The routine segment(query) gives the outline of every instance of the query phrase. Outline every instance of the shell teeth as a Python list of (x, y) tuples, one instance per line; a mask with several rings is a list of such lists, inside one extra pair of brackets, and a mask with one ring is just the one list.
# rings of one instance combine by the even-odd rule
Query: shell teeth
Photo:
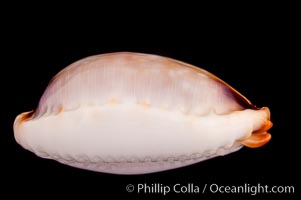
[(200, 158), (201, 158), (201, 154), (197, 153), (193, 153), (195, 154), (192, 154), (191, 159), (196, 160)]

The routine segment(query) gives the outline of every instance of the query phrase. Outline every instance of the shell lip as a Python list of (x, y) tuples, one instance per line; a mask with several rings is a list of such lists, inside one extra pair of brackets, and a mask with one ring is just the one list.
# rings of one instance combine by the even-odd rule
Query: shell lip
[(241, 143), (246, 146), (250, 148), (257, 148), (263, 146), (268, 143), (271, 139), (271, 134), (267, 132), (273, 125), (273, 123), (269, 120), (269, 116), (268, 115), (268, 120), (262, 125), (260, 129), (254, 131), (250, 136), (246, 138), (241, 140)]
[(22, 113), (20, 115), (19, 114), (15, 120), (14, 124), (17, 125), (21, 123), (29, 120), (33, 118), (34, 113), (35, 113), (33, 109), (32, 111), (30, 111)]
[(252, 135), (245, 140), (241, 142), (244, 146), (251, 148), (256, 148), (261, 147), (268, 143), (271, 139), (271, 134), (270, 134), (266, 132), (262, 133), (256, 133), (250, 134)]

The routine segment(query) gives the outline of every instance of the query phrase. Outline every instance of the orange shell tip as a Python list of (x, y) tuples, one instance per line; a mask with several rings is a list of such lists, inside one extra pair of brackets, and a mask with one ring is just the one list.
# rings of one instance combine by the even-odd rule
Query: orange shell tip
[(255, 148), (260, 147), (264, 145), (269, 142), (271, 138), (271, 134), (270, 134), (266, 132), (262, 133), (254, 133), (249, 137), (241, 142), (244, 145), (250, 148)]

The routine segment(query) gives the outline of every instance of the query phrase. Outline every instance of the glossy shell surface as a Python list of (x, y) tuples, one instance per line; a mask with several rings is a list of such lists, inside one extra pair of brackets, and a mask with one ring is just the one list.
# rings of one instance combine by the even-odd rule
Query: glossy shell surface
[(65, 68), (53, 78), (43, 95), (36, 110), (20, 114), (16, 119), (14, 125), (14, 132), (16, 141), (25, 148), (44, 158), (49, 158), (74, 167), (101, 172), (120, 174), (139, 174), (163, 171), (196, 163), (216, 156), (223, 155), (239, 150), (244, 145), (250, 147), (259, 147), (270, 141), (271, 135), (265, 131), (271, 128), (269, 108), (258, 108), (227, 84), (207, 71), (185, 63), (172, 59), (155, 55), (124, 52), (92, 56), (78, 61)]

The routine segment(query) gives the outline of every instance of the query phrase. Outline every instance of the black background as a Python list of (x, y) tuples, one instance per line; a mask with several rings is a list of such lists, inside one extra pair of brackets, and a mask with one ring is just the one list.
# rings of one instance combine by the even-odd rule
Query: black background
[[(297, 163), (299, 159), (297, 139), (299, 123), (292, 123), (292, 116), (299, 108), (295, 101), (297, 79), (292, 78), (297, 63), (292, 63), (288, 38), (277, 33), (278, 27), (273, 25), (251, 26), (241, 26), (234, 30), (227, 25), (218, 27), (206, 26), (200, 22), (191, 28), (177, 23), (173, 24), (168, 20), (159, 22), (130, 23), (134, 20), (123, 20), (103, 19), (94, 24), (71, 18), (62, 22), (58, 25), (49, 21), (32, 21), (36, 16), (10, 22), (3, 41), (8, 44), (3, 46), (4, 56), (3, 70), (1, 83), (3, 91), (3, 104), (0, 129), (2, 159), (1, 164), (2, 181), (5, 182), (1, 189), (12, 196), (21, 194), (22, 196), (31, 198), (36, 197), (41, 198), (45, 195), (59, 198), (65, 196), (102, 199), (107, 195), (115, 196), (120, 195), (124, 198), (140, 199), (149, 195), (145, 194), (129, 193), (124, 189), (127, 184), (133, 184), (144, 183), (148, 184), (159, 183), (171, 186), (177, 183), (184, 185), (188, 183), (200, 185), (216, 183), (222, 185), (241, 185), (247, 183), (253, 185), (295, 185), (295, 193), (298, 193), (297, 179), (299, 167)], [(223, 157), (219, 157), (190, 166), (174, 170), (146, 175), (135, 175), (131, 176), (106, 174), (87, 171), (66, 166), (51, 160), (42, 159), (23, 149), (15, 142), (12, 129), (14, 119), (19, 113), (36, 108), (38, 102), (50, 79), (62, 69), (71, 63), (87, 56), (118, 51), (129, 51), (156, 54), (174, 58), (204, 68), (231, 85), (259, 107), (266, 106), (271, 109), (271, 119), (274, 125), (270, 132), (273, 138), (266, 146), (256, 149), (245, 148), (235, 153)], [(232, 197), (238, 199), (252, 197), (248, 194), (244, 195), (230, 194), (226, 195), (218, 194), (176, 194), (175, 198), (199, 198), (197, 199)], [(257, 194), (256, 199), (273, 198), (287, 199), (297, 196), (292, 194), (279, 194), (267, 195)], [(160, 194), (156, 194), (155, 198), (165, 198)]]

